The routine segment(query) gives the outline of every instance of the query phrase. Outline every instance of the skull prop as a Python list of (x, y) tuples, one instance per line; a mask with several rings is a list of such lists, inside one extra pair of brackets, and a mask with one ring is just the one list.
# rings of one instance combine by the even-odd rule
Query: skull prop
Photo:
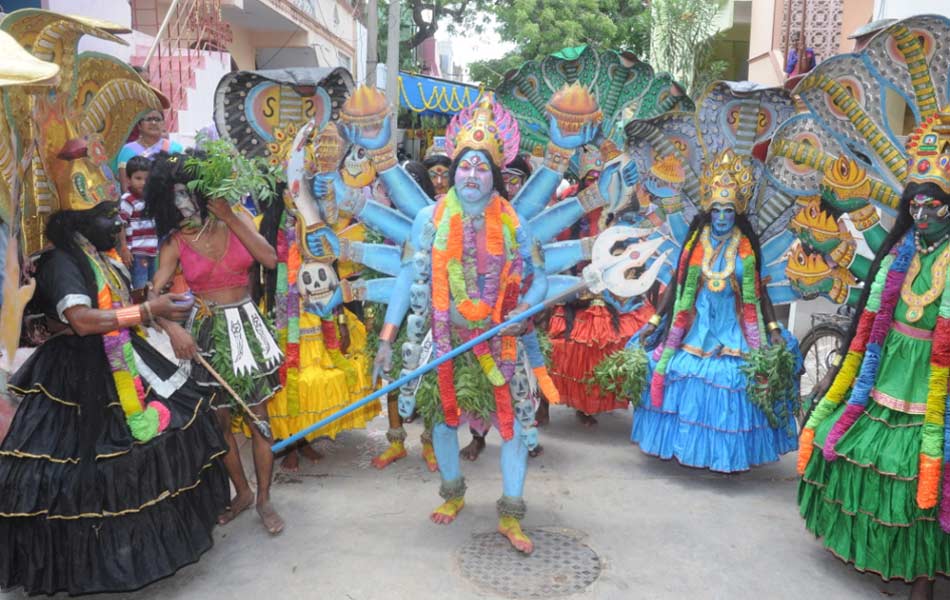
[(535, 407), (533, 402), (529, 400), (523, 400), (518, 402), (514, 406), (515, 414), (516, 418), (524, 430), (526, 430), (533, 427), (535, 419)]
[(526, 370), (520, 364), (518, 369), (516, 369), (509, 383), (512, 396), (517, 402), (530, 399), (530, 380)]
[(522, 441), (529, 450), (532, 450), (538, 446), (539, 442), (538, 435), (538, 431), (536, 427), (530, 427), (522, 431), (521, 434)]
[(420, 235), (420, 247), (431, 247), (434, 241), (436, 230), (434, 225), (430, 220), (423, 225), (423, 229)]
[(413, 257), (413, 264), (416, 281), (417, 280), (427, 281), (431, 275), (431, 257), (428, 253), (417, 251)]
[(411, 417), (414, 411), (416, 402), (414, 394), (410, 394), (406, 395), (401, 393), (399, 396), (397, 405), (399, 414), (404, 419)]
[(413, 312), (417, 314), (422, 315), (427, 313), (431, 304), (430, 299), (431, 294), (429, 285), (421, 283), (413, 283), (410, 289), (410, 307)]
[(414, 369), (418, 367), (421, 353), (421, 345), (413, 342), (405, 342), (402, 346), (402, 353), (403, 365), (407, 368)]
[(407, 334), (409, 340), (417, 344), (422, 342), (426, 334), (426, 318), (424, 315), (410, 314), (407, 319)]
[(343, 166), (340, 173), (344, 182), (348, 186), (352, 188), (361, 188), (371, 184), (376, 177), (376, 173), (374, 168), (368, 157), (366, 149), (361, 146), (353, 145), (345, 157)]
[(330, 264), (318, 262), (309, 262), (302, 265), (298, 273), (297, 284), (299, 293), (309, 303), (324, 309), (326, 303), (330, 300), (339, 284), (337, 274)]

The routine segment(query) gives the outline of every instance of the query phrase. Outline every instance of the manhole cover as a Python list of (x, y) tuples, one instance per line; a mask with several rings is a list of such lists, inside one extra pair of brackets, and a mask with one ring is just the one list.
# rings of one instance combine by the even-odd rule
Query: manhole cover
[(511, 598), (542, 598), (572, 594), (582, 591), (596, 580), (602, 570), (599, 556), (589, 547), (568, 535), (542, 530), (526, 530), (536, 546), (531, 556), (525, 556), (512, 548), (507, 539), (495, 532), (474, 535), (471, 541), (460, 549), (459, 560), (462, 574), (480, 588)]

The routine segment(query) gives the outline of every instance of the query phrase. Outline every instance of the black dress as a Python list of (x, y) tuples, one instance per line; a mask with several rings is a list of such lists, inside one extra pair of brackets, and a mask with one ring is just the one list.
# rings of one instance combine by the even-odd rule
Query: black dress
[[(22, 399), (7, 436), (0, 447), (0, 589), (22, 586), (31, 594), (112, 592), (138, 589), (195, 561), (213, 545), (212, 530), (230, 495), (226, 473), (219, 459), (227, 449), (202, 391), (139, 335), (132, 335), (137, 364), (151, 400), (161, 400), (171, 411), (171, 422), (163, 433), (142, 444), (132, 437), (117, 395), (100, 336), (59, 335), (42, 344), (11, 379), (10, 390)], [(65, 252), (53, 249), (41, 259), (35, 305), (52, 318), (63, 320), (62, 311), (76, 304), (94, 305), (95, 294), (89, 289), (75, 260)]]

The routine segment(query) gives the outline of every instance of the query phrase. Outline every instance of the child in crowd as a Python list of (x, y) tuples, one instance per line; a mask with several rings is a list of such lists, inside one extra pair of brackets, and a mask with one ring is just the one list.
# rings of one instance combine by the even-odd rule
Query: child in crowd
[(120, 215), (125, 225), (125, 241), (132, 258), (131, 271), (133, 289), (144, 287), (152, 278), (155, 272), (155, 259), (157, 255), (157, 239), (153, 220), (145, 217), (145, 205), (143, 194), (148, 178), (151, 161), (143, 156), (136, 156), (129, 159), (126, 164), (126, 173), (129, 179), (128, 192), (122, 196), (120, 206)]

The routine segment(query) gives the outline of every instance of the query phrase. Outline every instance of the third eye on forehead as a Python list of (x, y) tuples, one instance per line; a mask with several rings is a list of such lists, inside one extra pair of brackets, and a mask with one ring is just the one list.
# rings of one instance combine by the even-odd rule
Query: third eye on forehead
[(942, 203), (940, 201), (928, 195), (924, 194), (919, 194), (914, 196), (911, 202), (915, 205), (920, 206), (931, 206), (936, 207)]

